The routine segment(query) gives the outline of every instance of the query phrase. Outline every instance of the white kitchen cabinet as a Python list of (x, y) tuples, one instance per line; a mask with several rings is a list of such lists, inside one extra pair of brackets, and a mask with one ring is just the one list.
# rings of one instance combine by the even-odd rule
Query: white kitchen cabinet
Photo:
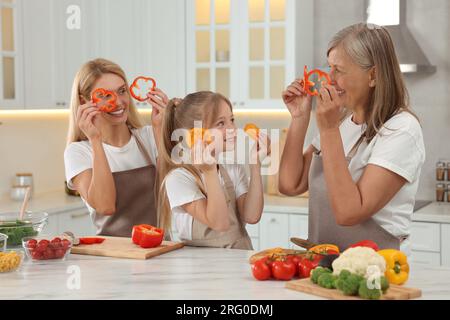
[[(308, 239), (308, 215), (298, 215), (290, 214), (289, 217), (289, 239), (293, 237), (295, 237), (303, 239)], [(300, 248), (291, 242), (289, 242), (289, 247), (294, 249), (298, 249)]]
[(440, 223), (417, 222), (413, 222), (411, 226), (411, 238), (412, 250), (420, 251), (439, 252), (441, 251), (440, 244), (441, 239), (440, 230)]
[(441, 264), (441, 258), (440, 253), (423, 251), (417, 251), (413, 250), (411, 255), (409, 259), (415, 265), (428, 266), (433, 267), (442, 265)]
[(250, 238), (252, 243), (253, 249), (254, 250), (258, 251), (260, 250), (259, 237), (252, 237)]
[(234, 106), (241, 108), (278, 108), (282, 105), (281, 94), (284, 87), (293, 80), (304, 66), (312, 63), (312, 31), (313, 1), (302, 1), (301, 6), (296, 0), (188, 0), (186, 11), (187, 49), (187, 92), (203, 90), (217, 91), (228, 97)]
[(289, 247), (289, 218), (288, 214), (281, 214), (265, 212), (262, 217), (260, 222), (260, 226), (259, 247), (264, 248), (281, 247), (285, 248)]
[(441, 263), (443, 266), (450, 267), (450, 224), (441, 224)]

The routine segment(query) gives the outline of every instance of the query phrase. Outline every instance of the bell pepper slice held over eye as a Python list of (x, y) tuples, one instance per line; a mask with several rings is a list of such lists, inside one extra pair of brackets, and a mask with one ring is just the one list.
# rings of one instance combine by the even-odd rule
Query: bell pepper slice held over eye
[(117, 107), (117, 95), (113, 92), (102, 88), (98, 88), (92, 92), (91, 99), (93, 103), (96, 103), (100, 111), (105, 112), (114, 112)]
[(316, 84), (317, 83), (310, 80), (314, 75), (317, 75), (317, 82), (318, 82), (322, 85), (324, 84), (322, 83), (331, 84), (331, 79), (328, 73), (318, 69), (314, 69), (308, 72), (307, 66), (305, 66), (304, 69), (304, 77), (301, 81), (301, 86), (302, 84), (303, 88), (307, 93), (308, 94), (312, 96), (316, 96), (319, 94), (316, 88), (312, 92), (311, 90)]
[(257, 141), (259, 137), (259, 133), (260, 129), (256, 125), (252, 123), (247, 123), (244, 128), (244, 132), (252, 138), (252, 139)]
[(139, 76), (133, 82), (130, 87), (130, 93), (132, 97), (138, 101), (142, 102), (147, 100), (147, 94), (150, 90), (154, 90), (156, 87), (156, 82), (153, 78), (149, 77)]
[(162, 243), (164, 235), (164, 230), (155, 227), (150, 225), (144, 224), (139, 225), (135, 225), (132, 230), (132, 242), (137, 245), (143, 248), (151, 248), (158, 247)]
[(392, 249), (386, 249), (376, 252), (380, 255), (383, 256), (386, 262), (386, 270), (385, 275), (389, 283), (393, 284), (400, 285), (404, 283), (408, 280), (409, 274), (409, 265), (407, 261), (407, 256), (402, 252), (398, 250)]

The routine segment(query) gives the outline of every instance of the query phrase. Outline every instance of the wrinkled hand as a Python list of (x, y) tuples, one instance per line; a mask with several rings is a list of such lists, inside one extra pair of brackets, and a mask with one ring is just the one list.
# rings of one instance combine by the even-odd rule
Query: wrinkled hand
[(332, 85), (326, 85), (320, 89), (317, 103), (316, 118), (317, 124), (320, 132), (326, 131), (326, 130), (339, 128), (344, 111), (344, 102), (342, 98), (338, 95), (337, 90)]

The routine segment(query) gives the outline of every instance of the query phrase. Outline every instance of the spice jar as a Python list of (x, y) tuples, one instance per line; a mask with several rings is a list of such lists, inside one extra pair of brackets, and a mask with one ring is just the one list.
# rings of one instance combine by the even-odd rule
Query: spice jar
[(450, 204), (450, 184), (447, 184), (447, 202), (449, 202)]
[(447, 162), (447, 166), (446, 170), (447, 176), (446, 174), (447, 181), (450, 181), (450, 162)]
[(445, 200), (445, 185), (441, 183), (436, 185), (436, 201), (439, 202), (444, 202)]
[(444, 181), (445, 180), (446, 164), (443, 162), (438, 162), (436, 165), (436, 180), (440, 181)]

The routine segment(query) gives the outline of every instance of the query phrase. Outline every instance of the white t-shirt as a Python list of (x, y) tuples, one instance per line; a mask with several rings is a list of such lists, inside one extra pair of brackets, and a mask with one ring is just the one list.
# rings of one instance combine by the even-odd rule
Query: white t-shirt
[[(130, 141), (122, 147), (116, 147), (103, 143), (103, 147), (112, 173), (117, 172), (131, 170), (149, 165), (145, 157), (139, 148), (135, 138), (132, 134)], [(67, 184), (70, 189), (74, 190), (72, 179), (84, 171), (93, 168), (93, 163), (92, 146), (88, 140), (75, 142), (68, 145), (64, 152), (65, 172)], [(141, 138), (145, 148), (149, 153), (153, 164), (156, 164), (157, 154), (157, 149), (153, 131), (151, 126), (145, 126), (139, 129), (132, 129), (133, 133)], [(83, 199), (91, 214), (95, 214), (95, 209), (89, 206), (87, 202)]]
[[(372, 164), (385, 168), (403, 177), (407, 182), (385, 206), (372, 217), (380, 226), (395, 236), (400, 238), (410, 236), (411, 220), (422, 166), (425, 160), (425, 150), (421, 126), (416, 118), (408, 112), (401, 112), (388, 120), (380, 131), (369, 144), (363, 142), (350, 162), (349, 167), (350, 174), (355, 182), (359, 180), (366, 166)], [(340, 130), (346, 156), (358, 140), (366, 126), (355, 124), (350, 116), (341, 123)], [(401, 248), (405, 253), (410, 254), (410, 242), (407, 238), (401, 243)], [(311, 141), (313, 146), (320, 151), (320, 135)]]
[[(192, 240), (192, 235), (193, 217), (181, 207), (184, 205), (205, 198), (197, 184), (194, 176), (188, 171), (182, 168), (171, 171), (166, 177), (165, 184), (168, 199), (172, 213), (172, 220), (181, 240)], [(248, 192), (248, 188), (249, 182), (247, 174), (243, 165), (233, 164), (235, 165), (223, 165), (233, 183), (237, 199)], [(219, 171), (219, 178), (222, 186), (225, 184)]]

